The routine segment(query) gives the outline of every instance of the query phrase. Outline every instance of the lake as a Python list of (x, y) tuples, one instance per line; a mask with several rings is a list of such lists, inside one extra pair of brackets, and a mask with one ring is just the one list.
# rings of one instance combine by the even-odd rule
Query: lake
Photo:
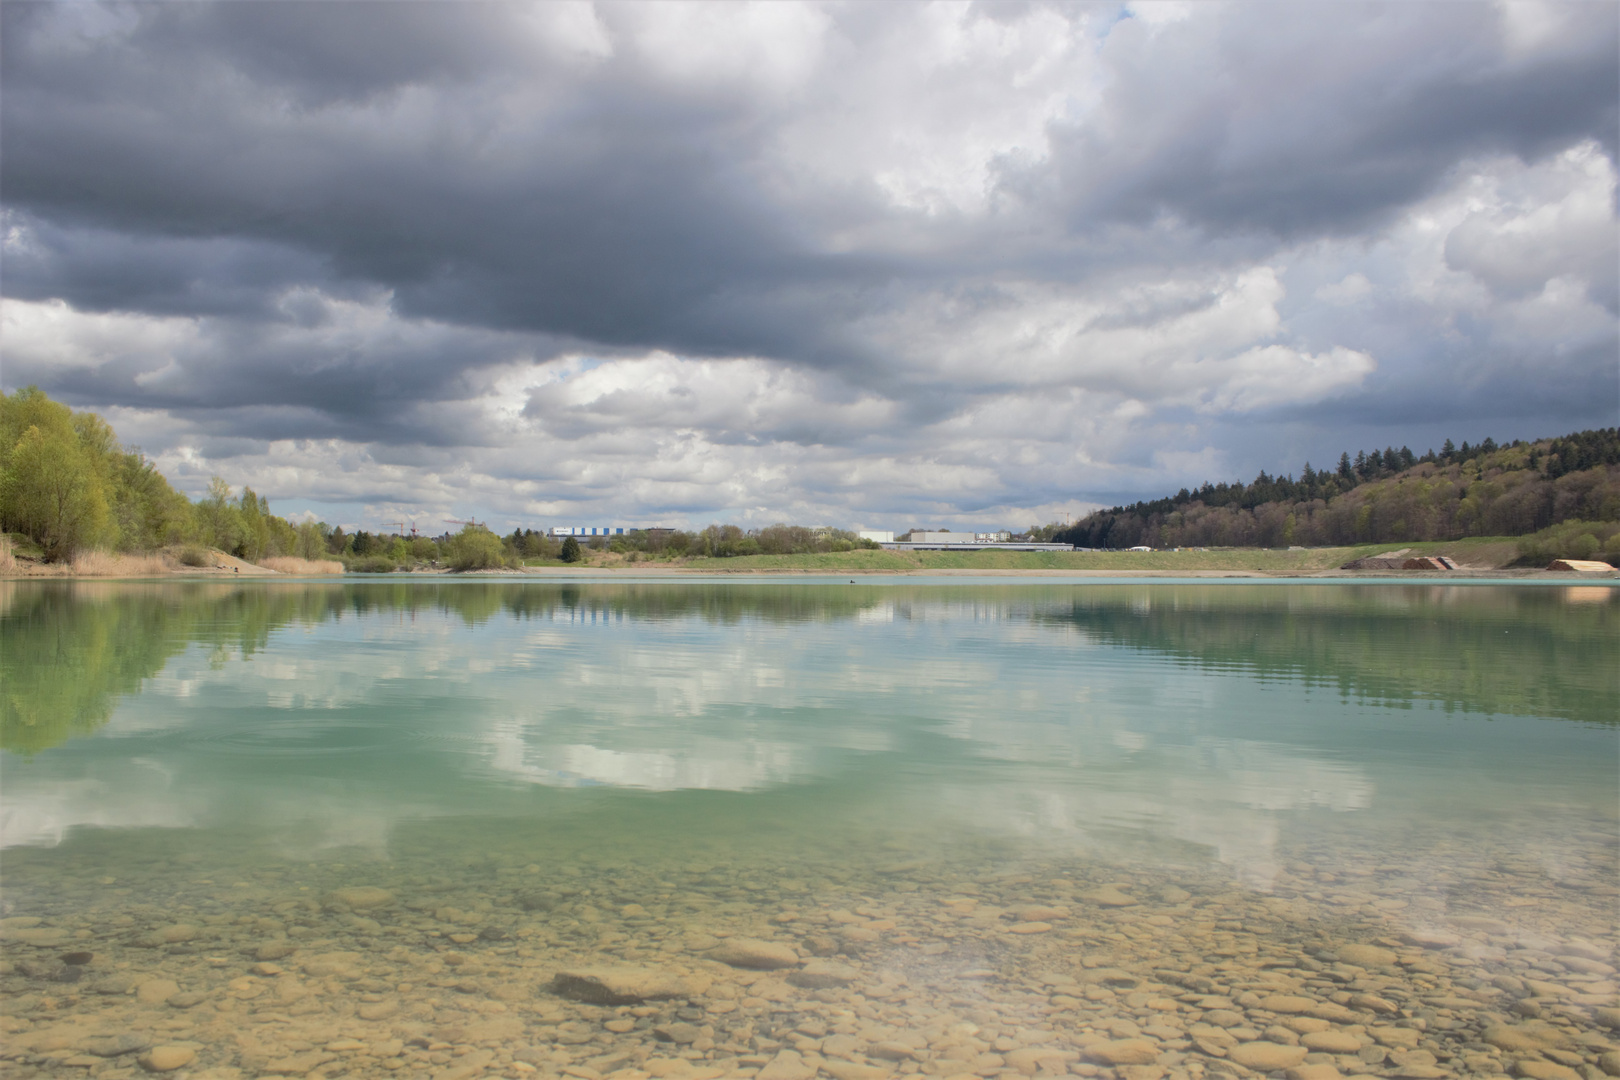
[(0, 582), (0, 1057), (6, 1076), (432, 1076), (803, 1080), (1074, 1075), (1136, 1080), (1258, 1076), (1588, 1080), (1619, 1074), (1620, 591), (1609, 585), (1356, 584), (754, 577), (649, 581), (469, 579), (130, 583)]

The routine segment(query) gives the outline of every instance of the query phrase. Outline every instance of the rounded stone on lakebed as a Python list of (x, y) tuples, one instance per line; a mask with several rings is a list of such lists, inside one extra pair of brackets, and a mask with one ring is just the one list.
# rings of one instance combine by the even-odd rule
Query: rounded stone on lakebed
[(143, 1004), (163, 1004), (180, 992), (180, 986), (173, 980), (159, 978), (145, 981), (139, 984), (136, 990), (136, 999)]
[(784, 944), (749, 938), (728, 938), (708, 952), (709, 958), (735, 967), (759, 970), (771, 970), (799, 966), (800, 959), (796, 951)]
[(1085, 1047), (1085, 1055), (1094, 1061), (1113, 1066), (1146, 1065), (1156, 1062), (1160, 1054), (1159, 1045), (1150, 1040), (1139, 1038), (1128, 1038), (1098, 1043)]
[(892, 1075), (892, 1070), (853, 1062), (833, 1059), (825, 1059), (819, 1065), (820, 1070), (829, 1074), (837, 1080), (885, 1080)]
[(1290, 1014), (1305, 1013), (1317, 1008), (1321, 1004), (1312, 998), (1296, 995), (1286, 995), (1278, 994), (1265, 997), (1259, 1004), (1259, 1008), (1278, 1014)]
[(176, 923), (154, 929), (136, 939), (136, 944), (146, 947), (160, 947), (166, 945), (178, 944), (194, 940), (199, 934), (198, 927), (184, 923)]
[(1303, 1064), (1288, 1069), (1285, 1073), (1287, 1080), (1341, 1080), (1342, 1075), (1335, 1065), (1325, 1063)]
[(791, 985), (809, 989), (826, 989), (847, 986), (858, 978), (859, 972), (849, 965), (826, 960), (813, 960), (800, 969), (788, 975), (787, 980)]
[(550, 984), (551, 991), (558, 995), (593, 1004), (621, 1005), (690, 996), (695, 989), (686, 979), (663, 972), (646, 969), (617, 967), (607, 968), (572, 969), (558, 972)]
[(792, 1050), (782, 1050), (760, 1070), (757, 1076), (758, 1080), (810, 1080), (816, 1074), (816, 1067), (804, 1061), (800, 1054)]
[(1325, 1030), (1303, 1034), (1300, 1039), (1301, 1044), (1311, 1051), (1339, 1054), (1354, 1054), (1360, 1051), (1361, 1041), (1348, 1032), (1337, 1030)]
[(1264, 1041), (1237, 1044), (1228, 1051), (1228, 1059), (1245, 1068), (1263, 1072), (1269, 1072), (1293, 1067), (1302, 1063), (1308, 1052), (1304, 1046), (1290, 1046)]
[(152, 1048), (140, 1056), (139, 1061), (142, 1066), (152, 1072), (169, 1072), (183, 1067), (195, 1060), (196, 1051), (189, 1047), (174, 1045), (160, 1045)]
[(1542, 1022), (1532, 1021), (1522, 1025), (1511, 1025), (1499, 1024), (1486, 1027), (1481, 1036), (1482, 1041), (1509, 1053), (1536, 1052), (1549, 1048), (1560, 1048), (1569, 1045), (1569, 1038), (1555, 1026)]
[(1528, 1080), (1581, 1080), (1581, 1074), (1566, 1066), (1539, 1059), (1528, 1058), (1518, 1061), (1514, 1070), (1517, 1075)]
[(394, 903), (395, 895), (390, 890), (373, 886), (350, 886), (334, 890), (327, 898), (328, 902), (345, 906), (355, 910), (364, 910), (385, 907)]
[(1300, 1036), (1313, 1033), (1323, 1032), (1331, 1029), (1333, 1025), (1328, 1021), (1315, 1017), (1299, 1015), (1301, 1016), (1288, 1016), (1283, 1022), (1284, 1026)]
[(1362, 967), (1386, 967), (1394, 965), (1397, 960), (1397, 955), (1393, 950), (1369, 944), (1353, 943), (1336, 947), (1335, 952), (1342, 962)]
[[(1415, 1050), (1422, 1038), (1422, 1033), (1412, 1028), (1381, 1026), (1369, 1029), (1368, 1033), (1381, 1045), (1397, 1050)], [(1491, 1041), (1486, 1037), (1485, 1042)]]

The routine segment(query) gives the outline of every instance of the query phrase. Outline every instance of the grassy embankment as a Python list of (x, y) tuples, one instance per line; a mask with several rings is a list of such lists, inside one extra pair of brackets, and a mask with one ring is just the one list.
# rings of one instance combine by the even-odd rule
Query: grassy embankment
[[(840, 553), (661, 559), (638, 556), (634, 562), (622, 554), (587, 549), (580, 563), (534, 558), (523, 560), (527, 569), (584, 572), (906, 574), (996, 572), (1171, 575), (1235, 573), (1288, 577), (1330, 572), (1355, 559), (1406, 548), (1413, 555), (1448, 555), (1469, 570), (1498, 570), (1522, 559), (1523, 538), (1491, 538), (1287, 550), (1244, 548), (1141, 552), (888, 551), (860, 550)], [(212, 549), (176, 549), (144, 556), (89, 554), (70, 563), (44, 564), (28, 559), (10, 559), (8, 551), (0, 550), (0, 577), (44, 576), (124, 578), (171, 575), (262, 574), (271, 571), (299, 576), (342, 574), (344, 565), (338, 561), (310, 562), (289, 558), (266, 558), (256, 565)], [(1518, 569), (1535, 570), (1540, 563)]]
[[(1446, 555), (1469, 568), (1498, 569), (1519, 558), (1517, 538), (1492, 538), (1287, 550), (1265, 549), (1222, 549), (1140, 552), (1111, 551), (1099, 552), (921, 551), (860, 550), (841, 553), (794, 555), (764, 555), (717, 558), (645, 559), (632, 563), (619, 554), (587, 551), (586, 561), (572, 565), (575, 570), (653, 571), (666, 570), (719, 573), (759, 572), (844, 573), (922, 573), (945, 571), (1151, 572), (1157, 574), (1184, 572), (1244, 572), (1280, 576), (1297, 576), (1333, 570), (1354, 559), (1405, 548), (1415, 555)], [(525, 565), (537, 568), (562, 568), (567, 566), (554, 560), (530, 559)]]

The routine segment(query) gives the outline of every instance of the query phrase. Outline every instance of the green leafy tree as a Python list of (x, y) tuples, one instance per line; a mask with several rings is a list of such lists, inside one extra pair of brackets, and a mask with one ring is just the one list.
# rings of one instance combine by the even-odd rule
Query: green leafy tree
[(486, 569), (504, 566), (507, 562), (502, 539), (482, 526), (467, 525), (448, 541), (446, 554), (451, 567), (458, 570)]
[(121, 446), (112, 427), (96, 413), (71, 411), (32, 386), (8, 395), (0, 394), (0, 530), (24, 532), (51, 559), (64, 559), (85, 547), (114, 547), (120, 550), (149, 551), (172, 544), (201, 542), (252, 559), (291, 552), (298, 541), (295, 527), (270, 512), (268, 500), (246, 488), (237, 499), (222, 478), (213, 478), (207, 495), (196, 505), (173, 488), (142, 453)]
[(211, 477), (208, 495), (197, 504), (197, 513), (200, 537), (203, 542), (221, 551), (235, 552), (242, 542), (243, 524), (240, 510), (231, 496), (230, 487), (221, 477)]
[(328, 554), (321, 524), (311, 521), (305, 521), (297, 527), (291, 551), (298, 557), (308, 560), (319, 560)]
[(564, 539), (561, 547), (560, 560), (566, 563), (572, 563), (579, 562), (583, 557), (579, 541), (573, 536), (569, 536)]
[(105, 484), (73, 430), (54, 425), (49, 430), (30, 425), (12, 447), (0, 485), (0, 498), (6, 520), (36, 541), (49, 561), (65, 561), (81, 550), (108, 539), (109, 512)]
[(256, 561), (270, 554), (272, 532), (268, 521), (270, 517), (267, 500), (255, 494), (251, 488), (244, 486), (237, 508), (241, 525), (239, 540), (233, 553), (249, 561)]
[(195, 510), (190, 501), (171, 486), (150, 461), (136, 450), (119, 455), (111, 488), (113, 522), (119, 547), (127, 550), (148, 551), (193, 539), (197, 529)]

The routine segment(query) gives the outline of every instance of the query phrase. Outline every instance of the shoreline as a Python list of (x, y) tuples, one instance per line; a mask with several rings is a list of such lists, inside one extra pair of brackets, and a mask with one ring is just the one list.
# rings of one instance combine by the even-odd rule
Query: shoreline
[[(184, 565), (173, 550), (143, 555), (99, 555), (65, 564), (45, 564), (20, 557), (0, 573), (0, 581), (59, 580), (85, 581), (178, 580), (396, 581), (423, 577), (570, 581), (585, 579), (652, 580), (798, 578), (849, 580), (883, 578), (1137, 580), (1250, 580), (1409, 582), (1487, 581), (1620, 582), (1620, 567), (1602, 571), (1574, 571), (1508, 565), (1521, 556), (1512, 538), (1475, 538), (1449, 542), (1417, 542), (1394, 551), (1389, 544), (1303, 549), (1187, 549), (1182, 551), (1025, 553), (856, 551), (847, 553), (627, 560), (621, 553), (591, 552), (587, 561), (459, 571), (429, 564), (385, 573), (329, 572), (340, 563), (288, 559), (278, 565), (260, 565), (210, 548), (207, 566)], [(1348, 569), (1345, 565), (1366, 557), (1404, 554), (1449, 556), (1459, 565), (1453, 570)]]
[(1552, 583), (1620, 583), (1620, 568), (1606, 572), (1555, 571), (1529, 568), (1461, 568), (1455, 571), (1323, 570), (1296, 573), (1234, 568), (1144, 569), (988, 568), (980, 569), (953, 567), (901, 569), (758, 567), (731, 569), (678, 566), (553, 567), (460, 571), (433, 569), (378, 574), (352, 573), (317, 575), (292, 575), (244, 563), (240, 569), (186, 567), (155, 574), (118, 575), (62, 573), (0, 574), (0, 582), (37, 581), (115, 582), (200, 580), (204, 581), (391, 582), (417, 578), (578, 580), (607, 578), (728, 579), (802, 577), (834, 579), (889, 578), (963, 578), (1141, 580), (1355, 581), (1384, 584), (1414, 582), (1458, 583), (1537, 581)]

